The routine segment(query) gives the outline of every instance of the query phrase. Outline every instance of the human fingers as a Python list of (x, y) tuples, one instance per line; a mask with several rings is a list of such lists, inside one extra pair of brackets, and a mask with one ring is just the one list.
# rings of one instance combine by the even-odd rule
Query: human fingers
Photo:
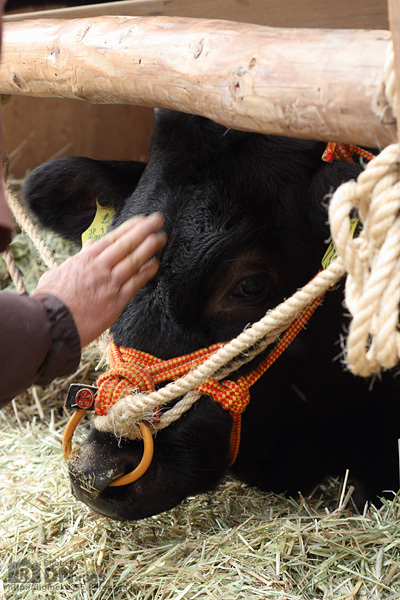
[(138, 215), (129, 219), (116, 228), (109, 232), (98, 240), (96, 240), (89, 238), (81, 249), (81, 253), (83, 253), (95, 256), (100, 254), (102, 252), (110, 245), (115, 242), (116, 238), (130, 229), (137, 223), (146, 218), (144, 215)]
[(152, 258), (142, 267), (140, 271), (133, 276), (125, 280), (120, 289), (119, 294), (119, 300), (124, 307), (126, 304), (148, 281), (154, 277), (158, 270), (159, 266), (159, 262), (156, 258)]
[(130, 253), (116, 264), (111, 271), (111, 276), (114, 283), (120, 287), (129, 279), (135, 275), (137, 275), (142, 268), (151, 258), (154, 254), (162, 249), (165, 245), (167, 238), (165, 232), (161, 232), (157, 233), (151, 233), (136, 247), (134, 251)]
[(121, 260), (134, 250), (149, 234), (154, 233), (160, 230), (164, 222), (163, 216), (159, 213), (155, 213), (147, 216), (140, 215), (132, 218), (125, 222), (116, 229), (109, 233), (101, 239), (97, 241), (87, 248), (87, 254), (88, 258), (99, 258), (104, 268), (111, 269)]
[[(133, 254), (146, 238), (159, 231), (164, 223), (164, 219), (160, 213), (155, 213), (136, 222), (129, 228), (121, 234), (116, 236), (114, 241), (102, 253), (100, 257), (102, 263), (107, 268), (113, 269), (118, 263), (129, 255)], [(143, 262), (138, 267), (142, 266)]]

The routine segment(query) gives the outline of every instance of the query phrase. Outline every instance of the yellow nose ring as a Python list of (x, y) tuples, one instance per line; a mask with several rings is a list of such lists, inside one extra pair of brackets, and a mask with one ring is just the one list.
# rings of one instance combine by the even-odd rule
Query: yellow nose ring
[[(139, 422), (140, 430), (143, 438), (144, 446), (143, 456), (138, 466), (130, 472), (121, 476), (108, 485), (115, 487), (129, 484), (137, 480), (146, 472), (150, 465), (153, 457), (154, 449), (154, 444), (152, 435), (148, 424), (144, 422)], [(62, 448), (65, 459), (68, 463), (71, 455), (72, 440), (75, 429), (82, 418), (87, 411), (84, 409), (78, 409), (71, 417), (65, 429), (62, 444)]]

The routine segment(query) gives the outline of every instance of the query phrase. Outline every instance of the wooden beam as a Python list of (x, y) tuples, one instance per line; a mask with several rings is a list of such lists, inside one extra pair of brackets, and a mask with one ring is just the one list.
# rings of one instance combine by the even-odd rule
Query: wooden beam
[(167, 0), (123, 0), (125, 1), (110, 2), (66, 8), (7, 15), (4, 20), (9, 21), (44, 18), (81, 18), (107, 15), (126, 16), (176, 16), (196, 18), (222, 19), (278, 27), (385, 29), (389, 28), (386, 0), (309, 0), (248, 0), (244, 1), (232, 0)]
[(390, 31), (277, 29), (231, 22), (175, 18), (99, 17), (92, 19), (31, 21), (5, 24), (2, 65), (0, 71), (0, 93), (50, 97), (68, 97), (96, 103), (121, 103), (170, 108), (211, 118), (228, 127), (274, 134), (383, 147), (396, 139), (395, 120), (382, 121), (382, 115), (388, 113), (380, 107), (384, 63)]

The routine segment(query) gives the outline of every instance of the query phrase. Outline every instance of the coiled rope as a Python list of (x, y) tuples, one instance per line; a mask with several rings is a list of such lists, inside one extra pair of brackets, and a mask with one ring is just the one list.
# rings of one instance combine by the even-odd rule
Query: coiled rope
[[(391, 369), (398, 363), (400, 355), (399, 312), (400, 292), (400, 201), (399, 148), (397, 143), (384, 149), (359, 176), (357, 181), (344, 183), (334, 194), (329, 210), (329, 216), (332, 234), (338, 253), (342, 258), (347, 275), (345, 290), (345, 301), (352, 318), (347, 339), (347, 363), (352, 373), (366, 377), (378, 373), (383, 369)], [(347, 229), (353, 209), (357, 210), (362, 227), (359, 237), (351, 238)]]
[[(334, 194), (329, 209), (329, 215), (332, 237), (347, 273), (345, 292), (345, 303), (352, 317), (346, 344), (346, 361), (351, 373), (367, 377), (378, 373), (383, 369), (390, 369), (399, 363), (400, 355), (399, 312), (400, 292), (400, 196), (399, 143), (387, 147), (367, 165), (356, 181), (347, 182), (338, 188)], [(384, 73), (385, 95), (394, 114), (398, 102), (394, 64), (394, 51), (392, 42), (388, 47)], [(347, 228), (355, 209), (363, 226), (360, 235), (352, 240)]]

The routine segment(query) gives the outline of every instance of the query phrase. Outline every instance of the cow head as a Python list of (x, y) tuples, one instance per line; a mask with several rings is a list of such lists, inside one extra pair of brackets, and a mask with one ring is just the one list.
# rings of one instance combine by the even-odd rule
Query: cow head
[[(306, 282), (318, 271), (329, 233), (327, 225), (326, 196), (342, 182), (356, 176), (361, 167), (353, 164), (321, 162), (324, 143), (289, 139), (229, 130), (204, 118), (167, 111), (157, 111), (149, 164), (100, 162), (84, 158), (62, 158), (41, 166), (30, 175), (24, 188), (24, 198), (42, 223), (76, 242), (93, 219), (96, 201), (113, 204), (116, 210), (114, 227), (136, 214), (160, 211), (164, 216), (168, 242), (161, 254), (159, 272), (130, 302), (111, 330), (116, 344), (141, 350), (163, 359), (185, 354), (214, 343), (231, 339)], [(187, 496), (212, 488), (227, 470), (231, 416), (207, 396), (202, 396), (194, 406), (177, 421), (156, 435), (154, 459), (148, 471), (136, 483), (116, 488), (107, 486), (112, 480), (135, 467), (141, 458), (142, 446), (138, 441), (122, 440), (93, 428), (69, 466), (73, 490), (76, 496), (98, 511), (115, 518), (136, 519), (170, 508)], [(252, 403), (261, 405), (269, 383), (255, 385)], [(289, 354), (308, 353), (308, 346), (300, 337)], [(330, 315), (330, 326), (340, 318), (341, 309)], [(272, 418), (275, 409), (270, 404), (264, 419)], [(239, 473), (246, 470), (238, 459)], [(246, 437), (245, 421), (242, 435)]]

